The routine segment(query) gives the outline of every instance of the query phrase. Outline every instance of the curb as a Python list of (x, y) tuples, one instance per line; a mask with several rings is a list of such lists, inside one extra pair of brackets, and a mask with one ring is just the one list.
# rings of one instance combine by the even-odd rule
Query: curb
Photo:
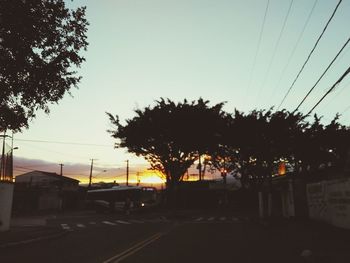
[(18, 246), (27, 244), (41, 241), (45, 240), (49, 240), (53, 239), (58, 238), (65, 235), (69, 232), (68, 230), (64, 230), (59, 233), (52, 234), (31, 239), (24, 240), (16, 242), (12, 242), (0, 245), (0, 249), (8, 248)]

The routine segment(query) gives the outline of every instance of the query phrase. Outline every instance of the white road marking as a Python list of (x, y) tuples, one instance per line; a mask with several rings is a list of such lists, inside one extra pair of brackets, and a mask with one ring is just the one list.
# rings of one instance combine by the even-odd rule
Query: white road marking
[(161, 222), (163, 221), (160, 219), (149, 219), (148, 222), (154, 223)]
[(77, 224), (76, 223), (77, 227), (81, 228), (85, 228), (86, 226), (83, 224)]
[(70, 230), (71, 228), (66, 224), (61, 224), (61, 227), (66, 230)]
[(89, 222), (89, 224), (94, 225), (96, 225), (96, 222)]
[(216, 218), (215, 217), (212, 217), (208, 218), (208, 221), (212, 221)]
[(195, 219), (195, 221), (199, 221), (203, 220), (203, 217), (198, 217), (200, 218)]
[(114, 221), (121, 224), (132, 224), (130, 222), (119, 220)]
[(129, 220), (130, 222), (135, 223), (146, 223), (144, 221), (138, 220)]
[(222, 221), (226, 220), (226, 217), (220, 217), (221, 222)]
[(102, 223), (109, 225), (115, 225), (117, 224), (107, 221), (102, 221)]

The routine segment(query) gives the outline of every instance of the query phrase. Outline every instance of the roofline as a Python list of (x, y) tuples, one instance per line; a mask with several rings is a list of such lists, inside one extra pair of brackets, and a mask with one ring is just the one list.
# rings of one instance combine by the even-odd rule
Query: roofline
[(33, 172), (37, 172), (45, 174), (45, 175), (54, 177), (61, 178), (65, 180), (74, 181), (80, 183), (80, 181), (76, 179), (62, 175), (60, 175), (56, 173), (44, 171), (38, 170), (34, 170), (20, 175), (18, 175), (16, 177), (25, 175)]

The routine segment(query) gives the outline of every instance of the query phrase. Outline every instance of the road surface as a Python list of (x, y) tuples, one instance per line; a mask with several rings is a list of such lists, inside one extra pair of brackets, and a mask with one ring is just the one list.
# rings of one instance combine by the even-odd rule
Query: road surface
[[(170, 218), (160, 215), (139, 215), (128, 218), (116, 215), (88, 215), (60, 217), (54, 218), (48, 221), (48, 226), (56, 226), (68, 231), (67, 234), (57, 239), (28, 244), (18, 247), (4, 249), (0, 251), (0, 262), (8, 263), (17, 262), (45, 262), (56, 263), (74, 262), (97, 263), (115, 263), (120, 262), (129, 263), (140, 262), (144, 263), (165, 262), (237, 262), (241, 263), (250, 262), (289, 263), (302, 262), (300, 255), (304, 250), (311, 250), (318, 262), (350, 262), (350, 258), (347, 252), (349, 246), (335, 240), (323, 240), (317, 232), (308, 233), (294, 225), (288, 226), (267, 227), (245, 217), (237, 215), (205, 212), (206, 213), (180, 218)], [(328, 245), (333, 243), (332, 248)]]

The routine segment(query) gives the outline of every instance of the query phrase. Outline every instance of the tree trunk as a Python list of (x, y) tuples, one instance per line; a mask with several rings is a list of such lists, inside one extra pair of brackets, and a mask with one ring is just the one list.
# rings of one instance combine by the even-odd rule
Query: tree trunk
[[(178, 190), (179, 180), (181, 176), (175, 175), (175, 176), (171, 176), (167, 182), (167, 194), (168, 206), (172, 207), (170, 208), (175, 208), (177, 207), (179, 203), (178, 200), (179, 196), (178, 194), (179, 188)], [(174, 173), (172, 174), (174, 175)]]

